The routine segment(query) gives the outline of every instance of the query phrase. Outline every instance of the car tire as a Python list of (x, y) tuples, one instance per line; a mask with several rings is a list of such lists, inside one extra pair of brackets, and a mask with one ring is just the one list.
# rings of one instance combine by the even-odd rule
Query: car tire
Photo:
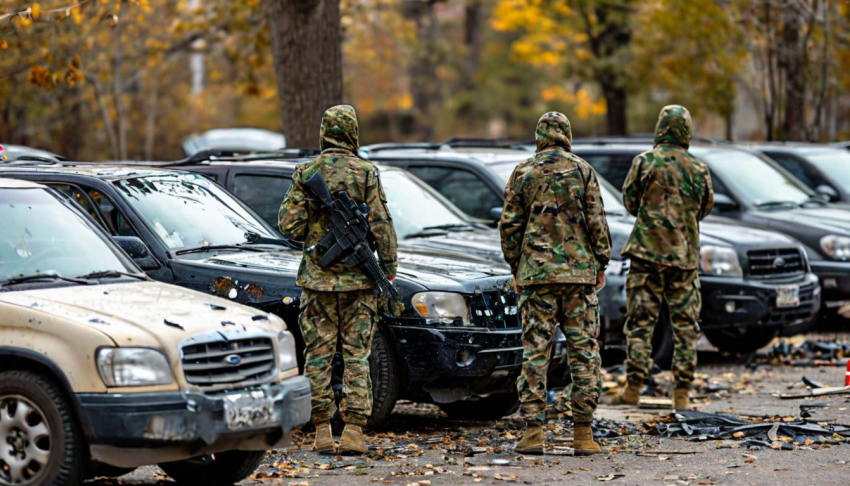
[(652, 346), (652, 353), (651, 357), (656, 366), (663, 370), (671, 370), (674, 351), (674, 346), (670, 316), (666, 304), (660, 314), (653, 333)]
[(447, 414), (451, 419), (488, 421), (497, 420), (510, 415), (517, 411), (520, 405), (519, 399), (516, 392), (492, 394), (486, 397), (482, 397), (442, 404), (438, 404), (439, 408)]
[(379, 428), (385, 424), (394, 408), (398, 398), (401, 384), (400, 372), (394, 351), (382, 331), (377, 329), (372, 341), (370, 360), (370, 371), (372, 386), (372, 411), (367, 426), (374, 429)]
[(779, 333), (780, 327), (753, 327), (748, 329), (729, 328), (711, 329), (707, 329), (703, 330), (706, 337), (713, 345), (723, 352), (742, 354), (748, 354), (754, 352), (770, 343)]
[[(21, 463), (14, 465), (22, 469), (18, 475), (23, 481), (12, 481), (12, 464), (7, 463), (0, 454), (0, 483), (28, 482), (40, 485), (53, 485), (78, 484), (83, 478), (89, 463), (88, 448), (71, 403), (59, 385), (54, 381), (41, 373), (15, 370), (0, 373), (0, 437), (6, 453), (16, 447), (10, 441), (20, 441), (22, 450)], [(32, 454), (47, 452), (44, 465), (40, 464)], [(27, 453), (32, 458), (26, 463)]]
[(214, 459), (208, 462), (204, 462), (199, 459), (192, 459), (158, 464), (162, 470), (179, 484), (202, 484), (206, 486), (227, 486), (243, 480), (252, 474), (264, 460), (266, 451), (228, 451), (214, 454)]

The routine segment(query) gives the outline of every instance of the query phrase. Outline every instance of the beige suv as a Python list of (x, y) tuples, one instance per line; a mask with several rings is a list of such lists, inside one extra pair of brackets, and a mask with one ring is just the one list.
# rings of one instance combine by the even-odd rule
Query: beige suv
[(0, 179), (0, 424), (0, 484), (74, 484), (92, 475), (119, 475), (142, 465), (156, 464), (179, 482), (210, 485), (230, 484), (249, 476), (261, 462), (267, 449), (288, 445), (292, 430), (310, 420), (310, 387), (306, 378), (299, 376), (293, 339), (281, 318), (204, 294), (149, 280), (97, 225), (61, 194), (33, 183)]

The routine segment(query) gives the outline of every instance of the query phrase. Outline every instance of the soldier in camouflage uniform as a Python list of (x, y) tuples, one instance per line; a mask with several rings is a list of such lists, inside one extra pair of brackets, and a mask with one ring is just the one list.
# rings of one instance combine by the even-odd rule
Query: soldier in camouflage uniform
[[(340, 412), (346, 426), (340, 441), (339, 452), (362, 453), (367, 451), (361, 431), (371, 413), (372, 403), (369, 361), (373, 324), (377, 311), (377, 300), (374, 290), (375, 284), (363, 271), (342, 262), (328, 268), (319, 267), (318, 261), (322, 255), (304, 252), (296, 283), (303, 288), (300, 319), (300, 326), (306, 345), (306, 359), (305, 374), (311, 382), (312, 396), (312, 420), (316, 427), (316, 450), (321, 453), (333, 453), (335, 448), (329, 423), (335, 412), (334, 394), (331, 387), (332, 363), (338, 340), (342, 342), (345, 369)], [(397, 267), (397, 239), (377, 168), (357, 156), (359, 141), (356, 115), (352, 106), (340, 105), (328, 109), (323, 116), (320, 132), (322, 153), (316, 160), (299, 166), (292, 175), (292, 184), (282, 204), (279, 215), (279, 228), (285, 236), (303, 242), (305, 249), (314, 245), (331, 230), (330, 218), (310, 196), (303, 183), (317, 172), (322, 174), (331, 193), (344, 190), (359, 203), (366, 203), (370, 209), (368, 220), (381, 268), (390, 280), (394, 278)]]
[(699, 222), (708, 215), (713, 206), (713, 193), (709, 171), (705, 165), (688, 152), (692, 127), (691, 117), (687, 109), (677, 104), (662, 108), (656, 128), (654, 149), (636, 157), (622, 189), (625, 206), (638, 220), (621, 254), (631, 257), (631, 268), (627, 278), (628, 319), (626, 325), (628, 357), (626, 363), (628, 383), (620, 397), (624, 403), (637, 404), (641, 388), (649, 370), (653, 330), (665, 299), (670, 310), (674, 343), (673, 373), (675, 378), (674, 407), (679, 410), (690, 409), (688, 392), (694, 377), (701, 297), (697, 272), (699, 256)]
[(569, 119), (561, 113), (551, 112), (541, 116), (536, 129), (537, 154), (514, 169), (505, 191), (505, 204), (500, 226), (504, 257), (511, 266), (520, 294), (524, 351), (522, 371), (517, 383), (522, 412), (528, 425), (521, 441), (514, 450), (521, 453), (543, 453), (542, 425), (545, 419), (547, 391), (546, 378), (555, 329), (560, 325), (566, 337), (573, 384), (571, 396), (572, 411), (575, 422), (575, 455), (601, 453), (601, 448), (593, 440), (589, 425), (597, 404), (601, 386), (599, 347), (596, 338), (599, 332), (598, 298), (596, 293), (604, 284), (604, 270), (610, 258), (610, 236), (596, 174), (585, 161), (570, 152), (572, 138)]

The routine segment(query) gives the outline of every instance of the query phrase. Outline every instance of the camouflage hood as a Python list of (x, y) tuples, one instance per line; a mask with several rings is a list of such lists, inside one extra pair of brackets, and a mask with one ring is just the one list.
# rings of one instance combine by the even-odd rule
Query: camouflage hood
[(535, 138), (538, 152), (553, 147), (561, 147), (568, 151), (571, 149), (572, 135), (570, 121), (564, 114), (557, 112), (548, 112), (539, 119), (536, 129)]
[(686, 108), (680, 105), (668, 105), (661, 110), (658, 121), (656, 126), (654, 144), (656, 146), (660, 144), (668, 144), (677, 146), (687, 149), (689, 148), (692, 130), (692, 122), (690, 113)]
[(359, 145), (359, 129), (355, 111), (353, 107), (349, 105), (339, 105), (329, 108), (323, 115), (320, 131), (320, 147), (322, 151), (333, 148), (344, 149), (356, 154), (358, 153)]

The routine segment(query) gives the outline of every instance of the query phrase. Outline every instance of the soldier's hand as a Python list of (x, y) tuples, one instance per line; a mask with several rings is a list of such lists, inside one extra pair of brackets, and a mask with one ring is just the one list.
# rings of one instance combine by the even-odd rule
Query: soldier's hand
[(597, 292), (601, 290), (605, 287), (606, 283), (606, 279), (605, 272), (603, 271), (598, 271), (597, 273), (596, 284), (596, 290)]
[(517, 283), (515, 275), (513, 278), (513, 285), (515, 292), (519, 293), (520, 292), (522, 291), (522, 287), (518, 286)]
[(387, 279), (392, 282), (393, 280), (394, 282), (395, 276), (396, 275), (389, 275), (388, 274)]

